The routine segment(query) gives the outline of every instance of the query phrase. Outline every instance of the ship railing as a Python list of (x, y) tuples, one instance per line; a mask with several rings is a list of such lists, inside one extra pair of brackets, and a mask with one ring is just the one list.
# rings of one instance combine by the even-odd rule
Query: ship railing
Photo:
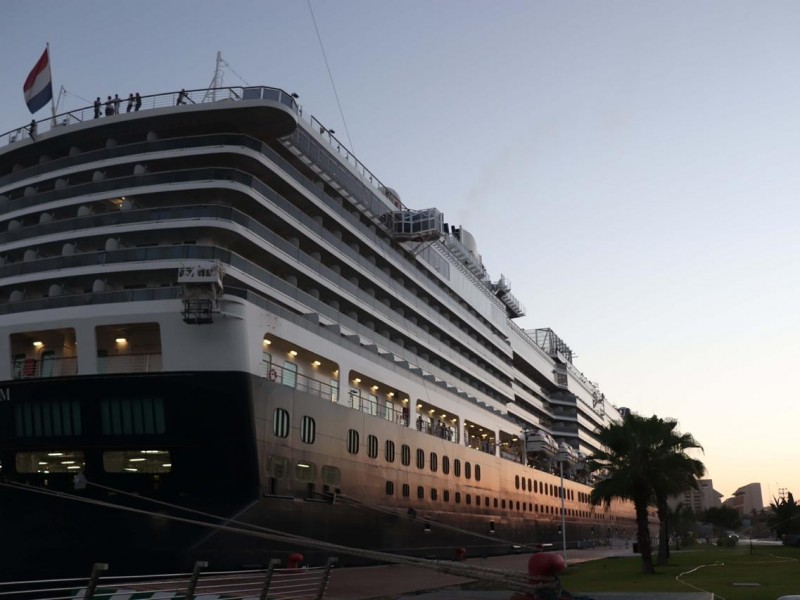
[(69, 376), (73, 376), (77, 374), (77, 357), (49, 357), (45, 356), (40, 358), (17, 358), (13, 360), (12, 367), (13, 379), (43, 378)]
[[(266, 361), (262, 361), (262, 375), (273, 382), (335, 402), (339, 402), (338, 386), (315, 379), (298, 373), (293, 369)], [(383, 404), (369, 397), (365, 397), (352, 391), (344, 404), (355, 410), (404, 426), (408, 426), (408, 416), (404, 411), (395, 409), (392, 404), (388, 403)]]
[(236, 101), (256, 99), (273, 100), (285, 105), (299, 115), (299, 108), (295, 96), (280, 89), (264, 86), (207, 88), (176, 91), (141, 96), (141, 106), (137, 109), (135, 103), (129, 104), (129, 97), (120, 98), (118, 106), (119, 114), (105, 115), (107, 98), (101, 98), (100, 115), (96, 116), (94, 104), (67, 111), (36, 121), (33, 133), (29, 124), (13, 129), (0, 135), (0, 145), (5, 145), (36, 137), (51, 130), (80, 123), (112, 119), (122, 114), (169, 107), (225, 101)]
[(421, 431), (430, 435), (444, 439), (448, 441), (459, 442), (459, 433), (457, 428), (446, 425), (441, 425), (427, 422), (420, 417), (418, 417), (416, 424), (417, 430)]
[(267, 569), (231, 571), (201, 571), (207, 563), (199, 562), (192, 573), (185, 573), (127, 576), (103, 576), (103, 572), (109, 567), (105, 564), (95, 564), (90, 578), (52, 579), (33, 581), (0, 582), (0, 596), (7, 596), (23, 600), (97, 600), (110, 597), (129, 598), (134, 595), (139, 600), (188, 600), (202, 598), (216, 598), (228, 600), (255, 600), (261, 598), (276, 600), (321, 600), (324, 596), (337, 559), (331, 558), (324, 567), (277, 568), (278, 561), (273, 559)]
[(97, 369), (100, 374), (137, 373), (158, 372), (162, 371), (162, 357), (161, 353), (145, 353), (141, 354), (128, 354), (113, 356), (97, 357)]

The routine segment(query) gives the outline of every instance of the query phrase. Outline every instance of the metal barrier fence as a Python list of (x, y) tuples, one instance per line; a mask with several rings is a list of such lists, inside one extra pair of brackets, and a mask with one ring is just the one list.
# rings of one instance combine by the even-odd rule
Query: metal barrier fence
[(278, 568), (279, 560), (272, 560), (267, 569), (235, 571), (203, 571), (208, 565), (204, 562), (197, 562), (192, 573), (131, 576), (103, 576), (108, 568), (108, 564), (95, 564), (89, 579), (57, 579), (0, 583), (0, 597), (22, 600), (93, 600), (134, 596), (138, 600), (191, 600), (202, 596), (203, 600), (320, 600), (324, 597), (333, 568), (337, 562), (337, 558), (330, 558), (325, 566), (315, 567)]

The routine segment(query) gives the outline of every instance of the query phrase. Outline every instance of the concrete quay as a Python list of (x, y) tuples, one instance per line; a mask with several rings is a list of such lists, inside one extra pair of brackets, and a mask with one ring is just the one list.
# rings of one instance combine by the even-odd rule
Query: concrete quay
[[(509, 600), (514, 592), (452, 589), (475, 579), (440, 573), (434, 570), (400, 565), (386, 565), (382, 566), (345, 568), (334, 570), (325, 595), (326, 600)], [(585, 595), (597, 600), (713, 600), (712, 593), (656, 593), (652, 594), (628, 593), (589, 593)], [(466, 559), (465, 564), (481, 567), (511, 570), (526, 573), (530, 553), (483, 558)], [(590, 549), (568, 550), (568, 565), (610, 557), (631, 556), (631, 548), (618, 546)]]

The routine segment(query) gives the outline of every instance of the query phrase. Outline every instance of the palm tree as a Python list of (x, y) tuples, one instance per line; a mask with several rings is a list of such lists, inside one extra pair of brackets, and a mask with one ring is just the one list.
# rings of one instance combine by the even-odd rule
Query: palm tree
[(655, 467), (652, 480), (653, 493), (660, 525), (658, 559), (657, 564), (662, 566), (667, 564), (669, 556), (669, 513), (667, 501), (669, 496), (673, 496), (698, 486), (697, 480), (705, 474), (706, 469), (702, 462), (687, 455), (686, 451), (692, 449), (703, 449), (691, 434), (680, 434), (677, 430), (677, 421), (659, 419), (662, 439), (658, 453), (655, 458)]
[[(700, 470), (696, 462), (687, 462), (684, 449), (699, 447), (690, 435), (679, 435), (675, 430), (677, 422), (665, 421), (655, 416), (647, 418), (631, 413), (620, 423), (613, 423), (598, 430), (598, 438), (604, 449), (593, 454), (588, 462), (591, 471), (600, 474), (601, 478), (592, 490), (592, 501), (596, 504), (602, 503), (609, 505), (613, 499), (629, 499), (634, 503), (638, 546), (642, 561), (642, 572), (649, 575), (655, 572), (652, 560), (652, 544), (649, 528), (648, 507), (653, 501), (658, 502), (662, 495), (664, 499), (675, 489), (685, 490), (690, 478)], [(678, 480), (675, 484), (668, 483), (668, 477)]]
[(779, 499), (773, 497), (773, 502), (770, 503), (770, 514), (768, 520), (769, 526), (775, 530), (777, 538), (780, 539), (785, 533), (795, 533), (800, 532), (800, 505), (796, 502), (792, 493), (788, 492), (787, 496)]

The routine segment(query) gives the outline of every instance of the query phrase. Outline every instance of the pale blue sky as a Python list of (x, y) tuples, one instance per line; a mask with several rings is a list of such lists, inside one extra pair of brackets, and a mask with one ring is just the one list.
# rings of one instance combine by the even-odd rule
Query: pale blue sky
[[(505, 274), (528, 311), (522, 327), (551, 327), (579, 354), (575, 364), (617, 404), (643, 413), (675, 418), (706, 447), (704, 459), (717, 489), (727, 496), (742, 484), (761, 482), (766, 500), (782, 486), (800, 494), (800, 412), (794, 362), (800, 356), (798, 194), (800, 187), (800, 3), (771, 1), (453, 1), (311, 0), (356, 155), (412, 208), (439, 207), (448, 222), (472, 231), (493, 279)], [(54, 82), (70, 91), (61, 108), (76, 108), (99, 95), (159, 92), (204, 87), (211, 81), (217, 49), (236, 72), (225, 70), (225, 84), (268, 84), (297, 92), (305, 109), (347, 139), (306, 1), (233, 1), (54, 2), (3, 0), (0, 13), (0, 133), (30, 121), (20, 87), (49, 40)]]

